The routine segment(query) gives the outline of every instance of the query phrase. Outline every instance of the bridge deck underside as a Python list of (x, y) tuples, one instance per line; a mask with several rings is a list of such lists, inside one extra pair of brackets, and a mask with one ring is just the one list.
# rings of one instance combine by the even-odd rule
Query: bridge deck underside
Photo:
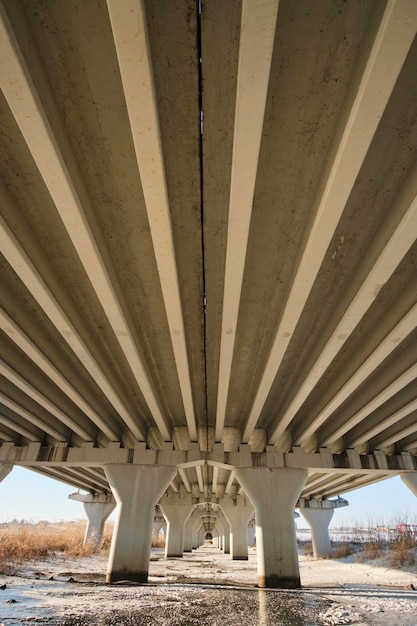
[[(412, 2), (269, 1), (259, 6), (248, 0), (203, 2), (201, 15), (194, 0), (57, 3), (47, 0), (2, 0), (0, 128), (1, 180), (0, 444), (59, 446), (133, 447), (138, 440), (157, 450), (168, 440), (181, 451), (197, 440), (203, 453), (218, 443), (233, 451), (246, 442), (258, 453), (269, 443), (284, 453), (301, 446), (309, 453), (327, 447), (336, 453), (352, 449), (365, 453), (417, 453), (417, 168), (417, 16)], [(197, 466), (179, 471), (170, 489), (194, 494), (235, 493), (241, 489), (229, 469)], [(311, 473), (302, 496), (328, 497), (386, 477), (382, 475)], [(108, 491), (106, 476), (101, 468), (36, 466), (36, 470), (85, 490)]]

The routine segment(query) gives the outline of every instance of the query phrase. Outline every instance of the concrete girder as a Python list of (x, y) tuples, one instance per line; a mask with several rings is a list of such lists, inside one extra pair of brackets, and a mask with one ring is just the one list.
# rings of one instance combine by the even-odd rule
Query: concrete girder
[[(320, 444), (325, 445), (330, 445), (358, 424), (373, 411), (408, 384), (415, 378), (416, 370), (415, 365), (397, 379), (351, 417), (340, 424), (336, 420), (326, 427), (324, 423), (327, 419), (349, 396), (354, 391), (355, 387), (368, 377), (397, 347), (399, 342), (405, 339), (414, 329), (417, 312), (416, 304), (388, 334), (385, 338), (356, 371), (352, 377), (341, 387), (337, 393), (303, 433), (303, 438), (312, 433), (323, 424), (323, 437), (320, 431)], [(349, 441), (350, 447), (357, 444)]]
[(188, 493), (191, 493), (191, 485), (187, 475), (186, 470), (179, 468), (178, 472), (184, 484), (185, 488)]
[[(132, 134), (139, 169), (165, 306), (189, 434), (192, 441), (197, 441), (197, 433), (192, 394), (183, 316), (175, 258), (175, 253), (163, 155), (159, 128), (158, 111), (148, 38), (145, 5), (134, 0), (128, 0), (122, 3), (115, 0), (106, 0), (110, 17)], [(168, 439), (166, 427), (154, 397), (151, 408), (155, 420), (163, 435)]]
[(225, 494), (229, 495), (232, 487), (232, 485), (235, 480), (235, 474), (233, 470), (232, 472), (231, 470), (230, 475), (225, 488)]
[[(29, 429), (20, 423), (17, 423), (16, 419), (12, 419), (8, 416), (4, 415), (5, 411), (0, 409), (0, 424), (6, 426), (14, 433), (25, 438), (30, 442), (34, 442), (38, 441), (41, 436), (42, 438), (42, 431), (38, 427), (33, 431)], [(14, 410), (15, 415), (17, 415), (16, 410)], [(30, 413), (29, 415), (32, 417)]]
[[(407, 209), (399, 224), (383, 247), (367, 276), (347, 308), (324, 348), (316, 360), (313, 367), (301, 385), (286, 411), (281, 418), (282, 422), (288, 425), (334, 358), (347, 340), (376, 298), (382, 285), (387, 282), (414, 242), (417, 229), (417, 173), (410, 176), (411, 193), (407, 188), (401, 192), (401, 197), (395, 209), (401, 214), (404, 207), (400, 205), (406, 203)], [(321, 425), (328, 415), (326, 410), (315, 418), (298, 439), (294, 440), (295, 444), (304, 443)], [(332, 435), (330, 443), (345, 433), (339, 432)], [(380, 239), (385, 241), (386, 235), (385, 231), (380, 233)], [(410, 194), (412, 198), (410, 203)]]
[(44, 432), (57, 441), (68, 441), (70, 433), (66, 428), (59, 430), (52, 427), (45, 421), (36, 416), (34, 413), (25, 409), (16, 402), (2, 393), (0, 393), (0, 403), (12, 411), (16, 414), (16, 419), (12, 422), (7, 419), (4, 423), (10, 425), (24, 436), (33, 441), (37, 441), (39, 435), (31, 432), (22, 424), (18, 423), (19, 418), (22, 418), (30, 424), (39, 428), (41, 433)]
[(249, 231), (264, 118), (278, 9), (278, 0), (269, 0), (261, 5), (253, 0), (242, 0), (241, 29), (236, 97), (236, 102), (228, 225), (221, 336), (216, 416), (216, 426), (215, 439), (221, 442), (225, 420), (241, 292)]
[[(90, 441), (95, 439), (96, 434), (92, 429), (90, 423), (86, 426), (90, 426), (89, 431), (81, 426), (67, 415), (50, 401), (26, 380), (5, 363), (0, 360), (0, 374), (8, 380), (22, 392), (37, 404), (47, 411), (53, 418), (54, 423), (61, 423), (74, 432), (83, 440)], [(58, 440), (62, 440), (62, 432), (59, 438), (55, 436)], [(45, 427), (46, 433), (51, 426)], [(64, 439), (68, 439), (68, 435)], [(53, 436), (51, 432), (48, 433)]]
[[(169, 440), (170, 433), (137, 348), (135, 340), (110, 277), (103, 257), (103, 253), (99, 251), (96, 240), (86, 219), (80, 198), (68, 170), (63, 156), (50, 126), (48, 118), (18, 45), (7, 16), (2, 10), (2, 35), (5, 77), (3, 91), (16, 120), (76, 250), (94, 289), (104, 309), (112, 328), (154, 418), (164, 437)], [(144, 440), (143, 434), (135, 420), (112, 391), (112, 402), (127, 425), (138, 440)], [(76, 330), (65, 320), (73, 341), (81, 351), (76, 354), (81, 354), (90, 361), (104, 388), (108, 389), (108, 384), (98, 366), (76, 338)], [(13, 266), (10, 256), (7, 255), (9, 263)], [(63, 334), (64, 338), (68, 339), (68, 335)], [(62, 325), (59, 329), (62, 334)]]
[[(73, 468), (41, 467), (39, 470), (41, 474), (58, 481), (76, 488), (99, 493), (107, 493), (109, 490), (109, 486), (107, 481), (103, 477), (98, 479), (96, 475), (90, 473), (89, 468), (77, 471)], [(37, 468), (30, 468), (33, 469), (37, 472)]]
[(378, 420), (378, 422), (375, 426), (368, 428), (365, 435), (356, 435), (353, 433), (349, 440), (350, 445), (357, 447), (369, 441), (370, 439), (381, 435), (378, 440), (377, 448), (384, 448), (415, 431), (415, 417), (412, 417), (412, 423), (407, 426), (404, 430), (400, 430), (395, 437), (384, 437), (384, 431), (388, 429), (391, 425), (397, 424), (406, 417), (411, 415), (417, 411), (417, 400), (413, 400), (398, 410), (390, 414), (390, 416), (382, 420)]
[(322, 445), (326, 446), (330, 445), (363, 420), (367, 416), (383, 404), (410, 383), (417, 378), (417, 365), (413, 365), (394, 381), (386, 387), (363, 407), (350, 418), (347, 423), (344, 421), (343, 425), (335, 427), (334, 419), (326, 430), (331, 429), (331, 436), (325, 436), (325, 428), (323, 428), (323, 437), (319, 437)]
[(316, 499), (332, 497), (338, 495), (340, 492), (351, 491), (364, 487), (379, 481), (385, 480), (390, 477), (388, 474), (381, 474), (377, 476), (367, 475), (351, 475), (348, 480), (344, 477), (331, 477), (329, 474), (329, 480), (321, 485), (311, 489), (307, 488), (303, 490), (303, 497)]
[[(320, 267), (368, 150), (417, 30), (417, 19), (411, 2), (392, 2), (387, 5), (377, 33), (368, 45), (368, 58), (357, 89), (347, 102), (347, 113), (341, 122), (338, 145), (333, 148), (326, 170), (327, 176), (323, 182), (315, 210), (315, 217), (295, 275), (254, 402), (243, 433), (243, 441), (248, 441), (257, 422)], [(270, 435), (269, 442), (273, 444), (277, 441), (292, 419), (291, 413), (285, 420), (281, 420)], [(402, 29), (407, 22), (407, 30)]]
[[(413, 410), (407, 417), (400, 426), (402, 427), (398, 431), (398, 436), (394, 436), (393, 433), (398, 427), (396, 423), (384, 433), (372, 440), (373, 444), (375, 441), (375, 447), (379, 448), (386, 452), (389, 449), (394, 450), (394, 452), (409, 449), (413, 449), (416, 445), (409, 446), (408, 439), (411, 436), (415, 436), (415, 428), (417, 417), (417, 412)], [(407, 447), (404, 447), (402, 441), (407, 441)]]
[[(0, 217), (1, 248), (3, 253), (22, 281), (35, 298), (47, 316), (82, 363), (94, 377), (95, 381), (126, 424), (135, 428), (131, 431), (141, 438), (141, 433), (134, 425), (127, 410), (106, 377), (104, 373), (90, 352), (73, 325), (59, 305), (27, 255), (15, 238), (4, 220)], [(117, 439), (117, 434), (105, 423), (101, 423), (102, 430), (112, 440)]]
[(0, 310), (0, 327), (12, 340), (61, 391), (91, 420), (94, 425), (105, 433), (111, 440), (118, 440), (117, 429), (113, 424), (109, 425), (100, 417), (84, 399), (79, 392), (75, 389), (55, 366), (47, 359), (43, 353), (23, 332), (19, 327), (4, 311)]

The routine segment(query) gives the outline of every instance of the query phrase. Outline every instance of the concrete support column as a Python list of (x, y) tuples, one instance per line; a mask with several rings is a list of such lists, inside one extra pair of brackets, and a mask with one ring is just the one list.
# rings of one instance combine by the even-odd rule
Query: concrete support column
[[(160, 515), (161, 516), (155, 516), (152, 528), (152, 546), (155, 540), (156, 545), (161, 541), (162, 537), (165, 539), (166, 533), (166, 523), (164, 518)], [(161, 517), (163, 521), (158, 518)]]
[(221, 511), (219, 511), (216, 524), (219, 534), (220, 538), (221, 550), (226, 554), (230, 554), (230, 527), (225, 517)]
[(203, 526), (201, 526), (198, 533), (198, 547), (202, 546), (204, 544), (205, 538), (205, 530)]
[(116, 520), (110, 554), (106, 582), (114, 582), (120, 580), (129, 580), (137, 582), (147, 582), (148, 574), (155, 506), (176, 474), (176, 467), (164, 466), (115, 464), (104, 466), (105, 473), (117, 503)]
[(293, 511), (307, 477), (307, 470), (283, 468), (278, 469), (257, 467), (251, 468), (239, 468), (235, 470), (236, 477), (255, 507), (258, 577), (259, 587), (292, 588), (300, 588), (300, 579)]
[(87, 518), (87, 524), (83, 546), (90, 544), (93, 552), (99, 551), (102, 541), (105, 523), (108, 518), (116, 507), (116, 503), (112, 495), (100, 494), (87, 494), (75, 493), (68, 496), (69, 499), (82, 502)]
[(303, 508), (299, 508), (302, 515), (307, 522), (311, 530), (313, 550), (313, 554), (314, 558), (330, 558), (332, 555), (331, 545), (328, 528), (330, 522), (333, 516), (334, 509)]
[(217, 523), (221, 530), (223, 534), (223, 542), (222, 540), (223, 552), (226, 554), (230, 554), (230, 526), (222, 511), (219, 511), (218, 517), (217, 519)]
[(223, 533), (220, 529), (220, 527), (216, 521), (216, 527), (214, 528), (214, 532), (216, 533), (215, 537), (217, 541), (216, 545), (217, 545), (218, 548), (223, 551)]
[(224, 498), (219, 501), (224, 515), (230, 526), (230, 552), (232, 560), (248, 560), (248, 523), (253, 515), (254, 509), (251, 503), (245, 498), (238, 496), (234, 498)]
[(200, 516), (196, 516), (196, 519), (192, 527), (192, 549), (197, 549), (199, 546), (199, 533), (201, 526), (201, 520)]
[(255, 527), (255, 523), (251, 521), (248, 527), (248, 542), (249, 546), (254, 546), (255, 544), (255, 533), (256, 535)]
[(167, 533), (165, 551), (165, 558), (182, 557), (184, 546), (184, 527), (185, 523), (191, 515), (194, 508), (191, 497), (180, 497), (176, 495), (171, 497), (165, 497), (159, 501), (159, 505), (162, 512), (167, 521)]
[(193, 546), (194, 533), (193, 530), (200, 518), (200, 511), (194, 510), (191, 514), (187, 520), (184, 525), (184, 533), (183, 552), (192, 552)]
[(405, 472), (400, 474), (402, 480), (407, 487), (411, 490), (413, 494), (417, 497), (417, 472)]

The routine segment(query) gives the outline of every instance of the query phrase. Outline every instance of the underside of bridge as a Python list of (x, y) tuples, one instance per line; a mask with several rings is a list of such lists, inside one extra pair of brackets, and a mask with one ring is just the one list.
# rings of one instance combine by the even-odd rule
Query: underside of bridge
[[(163, 497), (198, 505), (222, 506), (225, 515), (243, 499), (268, 536), (263, 490), (292, 509), (395, 475), (417, 472), (417, 14), (415, 0), (169, 0), (1, 0), (0, 166), (1, 170), (0, 457), (4, 473), (15, 464), (31, 468), (101, 498), (113, 492), (119, 505), (132, 493), (151, 510)], [(277, 574), (267, 562), (264, 585), (296, 584), (296, 565)], [(132, 577), (147, 578), (136, 563)], [(116, 562), (121, 548), (113, 541)]]

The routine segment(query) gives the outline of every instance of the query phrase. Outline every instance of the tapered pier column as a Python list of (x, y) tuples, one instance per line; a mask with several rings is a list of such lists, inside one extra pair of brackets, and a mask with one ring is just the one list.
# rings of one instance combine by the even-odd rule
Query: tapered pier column
[(84, 546), (90, 543), (92, 550), (96, 553), (100, 548), (104, 530), (104, 526), (106, 521), (116, 507), (116, 503), (112, 495), (98, 494), (87, 494), (75, 493), (68, 496), (69, 499), (82, 502), (87, 518), (87, 525), (84, 540)]
[(116, 519), (109, 559), (106, 582), (113, 582), (121, 580), (127, 580), (147, 583), (155, 506), (176, 474), (176, 467), (162, 466), (117, 464), (104, 466), (105, 473), (117, 503)]
[(185, 523), (191, 515), (194, 508), (191, 497), (180, 497), (176, 495), (169, 497), (165, 496), (159, 502), (159, 506), (167, 522), (167, 531), (165, 551), (165, 558), (182, 557), (183, 553), (184, 535), (184, 527)]
[(219, 502), (224, 515), (230, 527), (230, 552), (232, 560), (248, 560), (248, 524), (254, 512), (252, 504), (245, 498), (241, 496), (237, 496), (234, 498), (222, 498)]
[(200, 529), (202, 524), (200, 515), (196, 515), (196, 518), (194, 523), (192, 527), (192, 549), (197, 549), (199, 546), (199, 535)]
[(307, 470), (301, 469), (253, 467), (254, 468), (239, 468), (235, 470), (236, 477), (255, 507), (258, 579), (259, 587), (292, 588), (300, 588), (300, 577), (294, 523), (293, 510), (307, 477)]
[(220, 510), (217, 517), (216, 525), (221, 535), (221, 548), (225, 554), (230, 554), (230, 527), (223, 513)]
[(300, 512), (307, 522), (311, 530), (313, 553), (314, 558), (330, 558), (332, 555), (332, 551), (328, 527), (333, 515), (333, 509), (305, 509), (301, 508)]
[(183, 552), (192, 552), (194, 539), (194, 527), (197, 527), (201, 514), (199, 510), (194, 510), (191, 514), (187, 520), (184, 525), (184, 533)]
[(321, 500), (313, 499), (307, 500), (300, 498), (299, 503), (299, 510), (307, 522), (311, 530), (313, 550), (313, 554), (314, 558), (331, 558), (332, 552), (328, 527), (333, 515), (334, 509), (346, 506), (350, 503), (341, 497), (334, 500), (329, 500), (325, 499)]
[(411, 490), (413, 494), (417, 497), (417, 472), (405, 472), (400, 475), (402, 480), (407, 487)]

